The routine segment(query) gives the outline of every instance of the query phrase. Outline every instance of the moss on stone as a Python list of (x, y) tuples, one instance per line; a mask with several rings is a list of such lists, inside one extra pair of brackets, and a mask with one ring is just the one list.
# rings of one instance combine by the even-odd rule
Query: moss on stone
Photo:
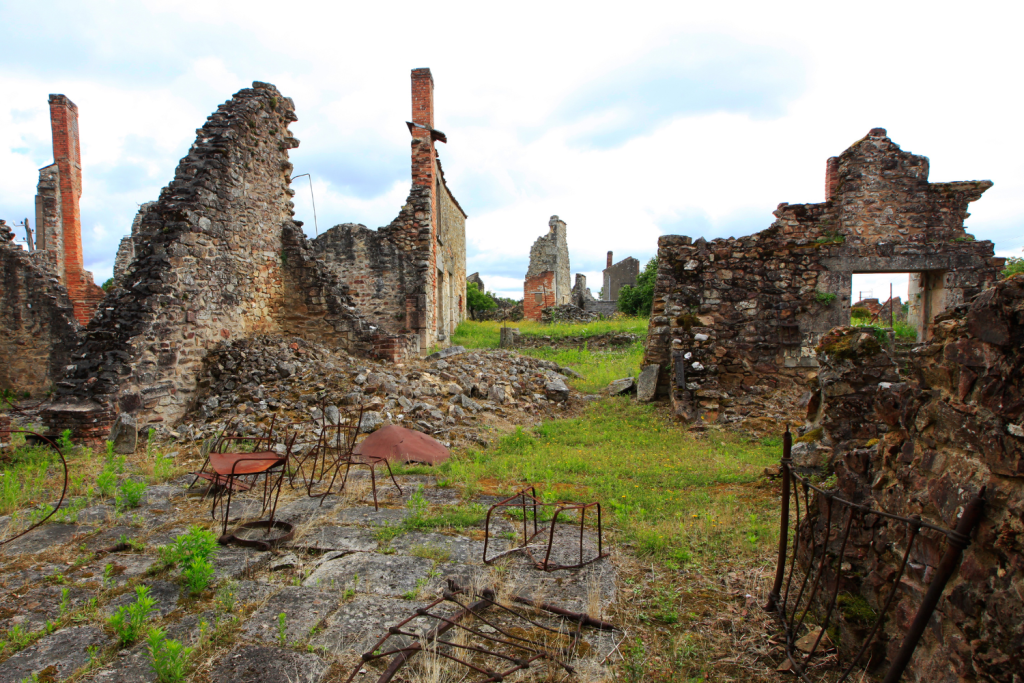
[(683, 328), (686, 332), (690, 331), (692, 327), (702, 325), (697, 315), (689, 313), (684, 313), (677, 317), (676, 322), (677, 326)]
[(818, 427), (811, 430), (802, 436), (799, 437), (794, 440), (795, 443), (810, 443), (818, 441), (823, 437), (823, 427)]
[(874, 332), (874, 328), (843, 328), (839, 331), (827, 334), (821, 341), (816, 349), (818, 353), (828, 355), (838, 360), (851, 360), (861, 356), (874, 355), (882, 351), (882, 345)]
[(847, 623), (865, 625), (872, 624), (875, 620), (876, 616), (875, 612), (865, 598), (861, 596), (844, 593), (837, 596), (837, 606)]

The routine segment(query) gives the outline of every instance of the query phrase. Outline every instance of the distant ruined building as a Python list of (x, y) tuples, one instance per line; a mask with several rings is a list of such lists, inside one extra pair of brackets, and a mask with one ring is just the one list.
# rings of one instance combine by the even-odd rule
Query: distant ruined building
[(566, 224), (555, 214), (549, 221), (549, 232), (536, 240), (531, 249), (529, 266), (524, 283), (524, 318), (528, 320), (540, 321), (542, 308), (569, 303), (571, 295), (569, 254), (567, 245)]
[[(412, 71), (412, 190), (395, 221), (377, 231), (351, 225), (339, 226), (310, 241), (294, 217), (288, 150), (299, 145), (287, 128), (296, 118), (293, 103), (270, 84), (255, 82), (212, 113), (159, 199), (142, 205), (116, 257), (113, 289), (93, 316), (103, 290), (84, 288), (81, 252), (77, 205), (80, 181), (74, 106), (58, 95), (51, 99), (55, 120), (72, 122), (55, 129), (55, 165), (42, 170), (38, 202), (39, 249), (30, 254), (17, 246), (5, 224), (0, 232), (0, 345), (1, 385), (55, 390), (56, 401), (42, 413), (53, 434), (69, 428), (79, 439), (104, 439), (117, 413), (131, 413), (141, 424), (178, 421), (192, 408), (207, 351), (220, 342), (265, 333), (295, 336), (347, 350), (351, 354), (397, 361), (446, 341), (465, 316), (465, 215), (447, 187), (434, 146), (446, 136), (433, 128), (433, 80), (428, 68)], [(66, 148), (56, 147), (58, 129), (70, 131)]]

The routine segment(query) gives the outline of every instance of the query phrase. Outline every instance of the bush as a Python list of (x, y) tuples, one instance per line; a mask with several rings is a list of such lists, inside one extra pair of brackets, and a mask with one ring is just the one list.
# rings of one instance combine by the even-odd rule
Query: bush
[(1024, 272), (1024, 257), (1008, 257), (1006, 261), (1004, 269), (1002, 272), (1002, 277), (1007, 278)]
[(119, 645), (123, 647), (135, 642), (143, 633), (143, 629), (155, 605), (155, 600), (149, 596), (149, 586), (136, 586), (136, 601), (132, 604), (121, 606), (107, 621), (108, 625), (112, 627), (118, 637)]
[(182, 565), (181, 580), (192, 595), (197, 595), (208, 587), (214, 575), (214, 569), (210, 561), (215, 554), (218, 546), (216, 537), (210, 530), (194, 525), (184, 534), (175, 539), (174, 543), (160, 549), (162, 563), (166, 566)]
[(147, 648), (151, 663), (152, 669), (160, 683), (176, 683), (183, 680), (187, 663), (193, 648), (185, 647), (178, 641), (166, 638), (163, 629), (154, 628), (149, 631)]
[(115, 507), (123, 510), (134, 508), (139, 506), (147, 486), (144, 482), (138, 482), (131, 479), (125, 479), (119, 488), (115, 497)]
[(642, 317), (650, 317), (653, 305), (654, 289), (657, 273), (657, 258), (655, 257), (648, 261), (642, 272), (638, 276), (635, 286), (624, 285), (618, 292), (617, 306), (619, 311), (631, 315)]

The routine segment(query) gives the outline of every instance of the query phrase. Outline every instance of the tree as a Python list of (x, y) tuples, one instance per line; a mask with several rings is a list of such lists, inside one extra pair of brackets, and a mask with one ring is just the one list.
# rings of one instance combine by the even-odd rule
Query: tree
[(109, 278), (100, 286), (105, 292), (109, 292), (113, 288), (114, 284), (114, 278)]
[(642, 272), (638, 275), (635, 286), (625, 285), (619, 290), (617, 304), (618, 310), (629, 315), (644, 317), (649, 317), (653, 308), (654, 288), (657, 272), (657, 260), (655, 256), (647, 263)]
[(474, 320), (476, 311), (489, 310), (496, 308), (497, 304), (491, 297), (484, 293), (480, 292), (477, 283), (470, 281), (467, 285), (467, 292), (466, 296), (467, 306)]
[(1008, 257), (1006, 261), (1004, 269), (1002, 272), (1002, 277), (1007, 278), (1024, 272), (1024, 257)]

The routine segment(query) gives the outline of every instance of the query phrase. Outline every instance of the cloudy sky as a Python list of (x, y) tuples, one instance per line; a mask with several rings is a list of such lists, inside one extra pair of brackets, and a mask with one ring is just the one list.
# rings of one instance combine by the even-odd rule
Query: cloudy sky
[[(480, 272), (489, 289), (520, 298), (530, 247), (554, 213), (567, 222), (572, 271), (585, 272), (596, 293), (607, 250), (647, 262), (660, 235), (739, 236), (767, 228), (778, 202), (822, 202), (825, 161), (878, 125), (906, 150), (930, 156), (932, 181), (991, 179), (996, 185), (973, 207), (968, 229), (979, 239), (994, 240), (999, 255), (1020, 255), (1024, 242), (1024, 136), (1020, 79), (1024, 41), (1019, 40), (1020, 11), (1010, 2), (708, 3), (452, 3), (154, 2), (0, 2), (0, 25), (5, 27), (0, 65), (0, 216), (10, 224), (32, 216), (37, 169), (52, 161), (47, 95), (62, 92), (79, 105), (84, 172), (83, 237), (86, 265), (100, 283), (111, 275), (114, 253), (139, 204), (157, 197), (210, 111), (254, 80), (270, 81), (295, 100), (299, 120), (291, 129), (302, 145), (291, 153), (297, 174), (311, 173), (320, 230), (345, 221), (384, 226), (394, 218), (409, 189), (410, 68), (430, 67), (435, 78), (435, 124), (450, 140), (439, 148), (449, 185), (467, 213), (468, 269)], [(298, 217), (315, 232), (306, 178), (296, 181)], [(889, 276), (855, 281), (854, 289), (888, 295)]]

